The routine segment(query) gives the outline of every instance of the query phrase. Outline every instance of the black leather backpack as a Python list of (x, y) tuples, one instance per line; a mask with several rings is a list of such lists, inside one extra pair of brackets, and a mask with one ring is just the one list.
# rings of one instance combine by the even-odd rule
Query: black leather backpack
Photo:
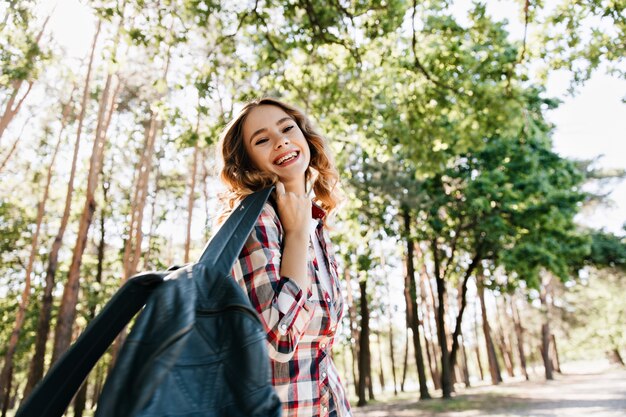
[(281, 403), (271, 385), (270, 371), (265, 332), (247, 296), (230, 276), (232, 267), (272, 190), (267, 189), (248, 196), (233, 213), (207, 246), (198, 262), (172, 271), (139, 274), (130, 279), (114, 296), (61, 359), (53, 367), (17, 412), (16, 417), (54, 417), (61, 416), (88, 373), (115, 338), (141, 307), (145, 306), (124, 343), (114, 367), (108, 376), (98, 403), (96, 417), (156, 416), (198, 417), (221, 416), (272, 417), (281, 415)]

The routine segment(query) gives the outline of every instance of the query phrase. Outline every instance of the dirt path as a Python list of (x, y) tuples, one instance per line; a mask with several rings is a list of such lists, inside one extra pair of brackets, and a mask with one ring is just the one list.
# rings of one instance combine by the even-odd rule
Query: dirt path
[(473, 388), (458, 393), (452, 400), (444, 402), (439, 399), (428, 401), (405, 401), (355, 408), (354, 417), (475, 417), (480, 416), (503, 417), (626, 417), (626, 369), (586, 369), (574, 368), (570, 370), (564, 369), (564, 375), (558, 375), (554, 381), (530, 381), (506, 383), (496, 387), (488, 386)]

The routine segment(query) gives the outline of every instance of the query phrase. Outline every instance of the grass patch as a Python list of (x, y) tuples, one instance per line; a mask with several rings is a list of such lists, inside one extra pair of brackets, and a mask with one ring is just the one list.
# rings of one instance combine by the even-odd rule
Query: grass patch
[(466, 411), (471, 410), (481, 410), (485, 411), (520, 405), (523, 403), (514, 400), (502, 394), (485, 392), (485, 393), (470, 395), (459, 395), (447, 400), (443, 400), (437, 397), (427, 401), (420, 401), (414, 404), (412, 408), (434, 413)]

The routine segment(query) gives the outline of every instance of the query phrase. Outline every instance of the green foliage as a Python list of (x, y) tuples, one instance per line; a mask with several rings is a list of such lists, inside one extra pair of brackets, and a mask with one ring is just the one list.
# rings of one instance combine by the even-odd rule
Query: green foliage
[(591, 231), (591, 250), (586, 260), (589, 264), (599, 268), (618, 268), (626, 271), (626, 238), (613, 235), (609, 233), (598, 231)]
[(38, 78), (40, 72), (50, 57), (50, 52), (47, 47), (41, 47), (37, 40), (38, 33), (43, 29), (34, 25), (39, 23), (34, 15), (37, 2), (33, 1), (20, 1), (3, 7), (6, 13), (4, 20), (0, 25), (0, 93), (6, 94), (6, 90), (11, 89), (13, 82), (26, 81), (33, 81)]
[(590, 78), (593, 72), (603, 64), (607, 64), (609, 70), (621, 78), (625, 77), (624, 60), (626, 45), (626, 5), (623, 1), (597, 0), (582, 2), (570, 0), (560, 1), (551, 11), (540, 10), (544, 7), (540, 4), (532, 19), (540, 28), (537, 35), (537, 47), (533, 54), (548, 63), (549, 67), (556, 69), (568, 69), (572, 74), (573, 87), (581, 84)]
[(623, 299), (623, 295), (626, 290), (626, 281), (623, 270), (618, 270), (609, 268), (599, 269), (591, 267), (585, 279), (572, 288), (565, 296), (567, 301), (577, 313), (574, 322), (570, 324), (568, 344), (572, 356), (588, 358), (594, 356), (601, 357), (615, 349), (623, 355), (623, 349), (626, 344), (626, 328), (623, 323), (626, 316), (626, 305)]
[(422, 239), (429, 241), (436, 239), (443, 241), (449, 247), (457, 247), (485, 260), (491, 260), (495, 266), (503, 265), (511, 274), (516, 274), (531, 287), (537, 286), (539, 272), (545, 268), (564, 278), (569, 276), (569, 261), (576, 255), (584, 254), (588, 249), (586, 240), (576, 233), (573, 219), (584, 196), (577, 188), (583, 178), (572, 163), (559, 157), (538, 140), (491, 138), (482, 150), (461, 155), (454, 165), (428, 179), (424, 184), (429, 199), (419, 209), (424, 222), (418, 228)]

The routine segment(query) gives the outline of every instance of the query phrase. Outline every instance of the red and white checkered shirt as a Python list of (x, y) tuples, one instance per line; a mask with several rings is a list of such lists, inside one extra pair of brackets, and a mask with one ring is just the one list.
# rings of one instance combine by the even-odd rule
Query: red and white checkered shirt
[[(312, 284), (306, 295), (293, 280), (280, 275), (281, 251), (283, 236), (283, 230), (278, 216), (271, 204), (266, 204), (233, 269), (233, 275), (248, 295), (252, 304), (257, 311), (267, 333), (268, 347), (272, 371), (272, 382), (283, 404), (283, 417), (335, 416), (340, 417), (351, 416), (350, 406), (331, 355), (331, 351), (337, 327), (340, 323), (344, 305), (337, 273), (337, 266), (330, 248), (330, 242), (323, 226), (323, 211), (315, 205), (313, 211), (315, 217), (319, 217), (315, 233), (325, 256), (323, 260), (316, 259), (313, 247), (309, 247), (308, 271)], [(327, 291), (320, 281), (318, 261), (327, 263), (333, 291)]]

